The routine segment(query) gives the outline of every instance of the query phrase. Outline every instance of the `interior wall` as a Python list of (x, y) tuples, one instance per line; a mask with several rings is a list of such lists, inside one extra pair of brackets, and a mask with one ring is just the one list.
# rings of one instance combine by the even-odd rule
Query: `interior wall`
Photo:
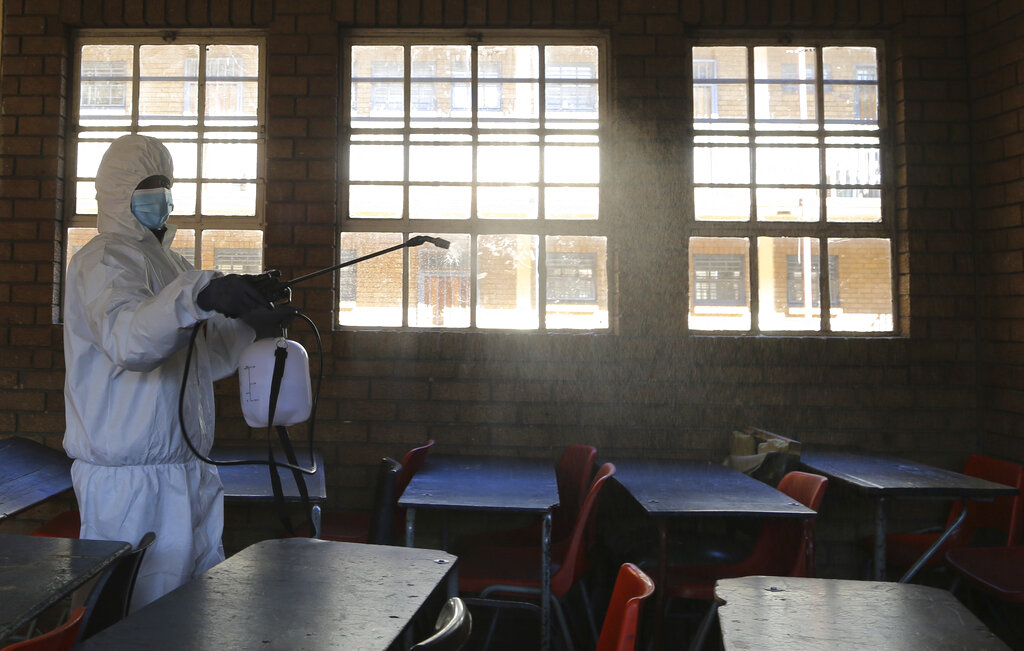
[(970, 69), (973, 120), (972, 155), (975, 164), (973, 179), (978, 237), (978, 292), (980, 304), (981, 373), (979, 378), (981, 448), (991, 455), (1019, 459), (1024, 457), (1024, 275), (1024, 9), (1019, 2), (1005, 0), (969, 3)]
[[(438, 452), (556, 457), (567, 443), (591, 442), (603, 458), (655, 456), (721, 459), (730, 429), (750, 424), (798, 439), (806, 446), (842, 446), (890, 452), (957, 469), (977, 445), (979, 382), (969, 145), (971, 104), (961, 2), (761, 0), (444, 0), (253, 0), (246, 2), (99, 0), (60, 2), (7, 1), (0, 124), (0, 299), (4, 304), (0, 337), (0, 433), (33, 436), (58, 446), (63, 429), (62, 328), (55, 318), (60, 290), (64, 139), (70, 36), (76, 28), (261, 28), (268, 33), (267, 264), (290, 278), (334, 263), (339, 94), (341, 33), (351, 27), (418, 28), (602, 29), (609, 33), (613, 77), (606, 139), (603, 213), (608, 221), (617, 310), (613, 333), (583, 334), (331, 331), (333, 294), (328, 277), (297, 290), (295, 299), (325, 332), (327, 375), (316, 436), (328, 463), (328, 490), (331, 508), (368, 506), (376, 460), (434, 437)], [(687, 38), (694, 30), (778, 29), (798, 39), (804, 32), (880, 36), (886, 38), (901, 322), (900, 336), (863, 338), (698, 336), (687, 331), (685, 206), (689, 198)], [(220, 440), (248, 439), (232, 380), (218, 387)], [(1000, 448), (1020, 459), (1024, 451), (1007, 444)]]

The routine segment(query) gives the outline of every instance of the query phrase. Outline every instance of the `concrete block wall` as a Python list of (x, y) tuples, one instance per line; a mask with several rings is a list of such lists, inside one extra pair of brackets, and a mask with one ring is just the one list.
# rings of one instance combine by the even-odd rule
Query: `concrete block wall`
[[(267, 263), (289, 277), (333, 264), (337, 239), (335, 189), (339, 160), (340, 55), (345, 28), (596, 29), (609, 33), (612, 81), (606, 134), (603, 214), (609, 226), (615, 316), (611, 334), (575, 334), (331, 331), (334, 295), (328, 275), (298, 290), (295, 298), (324, 333), (326, 374), (316, 439), (326, 454), (331, 508), (368, 507), (375, 461), (434, 437), (438, 452), (531, 456), (554, 460), (567, 443), (592, 442), (602, 458), (653, 456), (721, 459), (732, 428), (752, 424), (815, 445), (846, 446), (897, 453), (955, 469), (978, 447), (979, 403), (978, 356), (979, 338), (971, 170), (972, 101), (963, 2), (760, 0), (387, 0), (232, 1), (5, 0), (0, 125), (0, 301), (5, 304), (0, 323), (0, 435), (29, 435), (59, 447), (63, 424), (61, 328), (59, 310), (64, 138), (68, 108), (71, 35), (80, 28), (258, 28), (268, 34)], [(880, 36), (886, 40), (897, 249), (899, 336), (876, 338), (695, 336), (687, 331), (686, 222), (680, 207), (689, 201), (687, 48), (693, 32), (772, 29), (798, 40), (803, 33)], [(869, 533), (869, 522), (851, 515), (860, 507), (839, 500), (834, 520), (823, 518), (822, 550), (829, 568), (856, 564), (850, 533)], [(218, 388), (220, 439), (248, 439), (232, 381)], [(971, 10), (976, 52), (985, 48), (984, 10)], [(245, 513), (235, 523), (269, 530), (261, 515)], [(1012, 443), (1000, 448), (1024, 457)]]

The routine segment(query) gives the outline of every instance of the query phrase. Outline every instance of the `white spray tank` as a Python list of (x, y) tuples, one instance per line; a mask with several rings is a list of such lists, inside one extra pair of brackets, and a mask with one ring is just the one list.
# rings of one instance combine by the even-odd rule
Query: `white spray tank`
[[(310, 416), (312, 405), (312, 395), (307, 351), (298, 343), (281, 337), (258, 339), (245, 349), (240, 358), (238, 371), (241, 404), (244, 417), (249, 427), (288, 426), (306, 421)], [(275, 370), (279, 366), (280, 376), (272, 424), (270, 420), (271, 397), (274, 382)]]

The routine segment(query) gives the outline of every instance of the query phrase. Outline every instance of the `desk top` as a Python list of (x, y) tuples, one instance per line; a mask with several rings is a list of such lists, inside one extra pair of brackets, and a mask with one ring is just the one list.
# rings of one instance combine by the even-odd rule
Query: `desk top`
[(720, 603), (719, 616), (724, 647), (728, 651), (763, 649), (786, 649), (790, 651), (819, 651), (823, 649), (861, 649), (874, 651), (878, 649), (934, 651), (949, 649), (1005, 650), (1009, 649), (948, 591), (927, 586), (886, 582), (754, 576), (718, 581), (715, 592)]
[(848, 483), (865, 492), (887, 496), (909, 495), (918, 497), (983, 498), (1017, 494), (1015, 488), (901, 458), (878, 454), (829, 451), (810, 451), (804, 450), (800, 462), (810, 469)]
[[(236, 465), (216, 467), (224, 486), (225, 500), (240, 502), (272, 502), (274, 498), (268, 465)], [(258, 446), (220, 447), (212, 450), (210, 456), (213, 460), (243, 459), (248, 460), (267, 460), (267, 446)], [(326, 501), (325, 473), (322, 453), (318, 450), (313, 451), (318, 471), (313, 475), (304, 475), (310, 501), (316, 503)], [(293, 502), (301, 500), (292, 471), (286, 468), (278, 468), (285, 501)], [(300, 467), (309, 467), (309, 449), (301, 444), (296, 447), (295, 452)], [(275, 460), (287, 463), (287, 458), (281, 449), (275, 445)]]
[(509, 511), (528, 513), (543, 513), (558, 505), (558, 491), (554, 466), (547, 460), (504, 457), (431, 455), (413, 478), (398, 501), (399, 506), (409, 508), (422, 508)]
[(71, 488), (70, 470), (73, 461), (63, 452), (25, 438), (15, 436), (0, 440), (0, 521), (8, 517)]
[[(130, 649), (153, 648), (156, 640), (161, 648), (221, 651), (226, 649), (299, 650), (348, 649), (387, 650), (453, 568), (457, 557), (435, 550), (334, 542), (302, 538), (263, 541), (245, 549), (200, 576), (136, 612), (124, 620), (87, 640), (82, 649)], [(437, 613), (428, 613), (431, 623)]]
[(40, 537), (0, 534), (0, 636), (1, 640), (102, 571), (132, 548), (125, 542)]
[(808, 517), (815, 516), (816, 512), (772, 487), (740, 472), (722, 465), (707, 462), (684, 460), (615, 460), (616, 472), (614, 477), (651, 516), (739, 516)]

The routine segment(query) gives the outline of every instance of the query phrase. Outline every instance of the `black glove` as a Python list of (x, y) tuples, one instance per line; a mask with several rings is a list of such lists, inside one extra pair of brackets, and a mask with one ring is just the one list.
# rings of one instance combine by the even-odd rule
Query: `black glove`
[(217, 311), (231, 318), (235, 318), (259, 308), (269, 310), (271, 306), (270, 302), (252, 281), (241, 275), (235, 274), (231, 274), (212, 279), (202, 291), (197, 296), (197, 305), (202, 309), (209, 311)]
[(276, 270), (269, 270), (257, 275), (243, 275), (243, 277), (252, 282), (268, 301), (275, 302), (282, 300), (290, 300), (291, 296), (291, 289), (279, 280), (280, 276), (280, 271)]
[(241, 319), (255, 331), (257, 339), (269, 338), (282, 336), (284, 330), (289, 327), (300, 308), (290, 305), (279, 305), (270, 309), (258, 308), (243, 315)]

